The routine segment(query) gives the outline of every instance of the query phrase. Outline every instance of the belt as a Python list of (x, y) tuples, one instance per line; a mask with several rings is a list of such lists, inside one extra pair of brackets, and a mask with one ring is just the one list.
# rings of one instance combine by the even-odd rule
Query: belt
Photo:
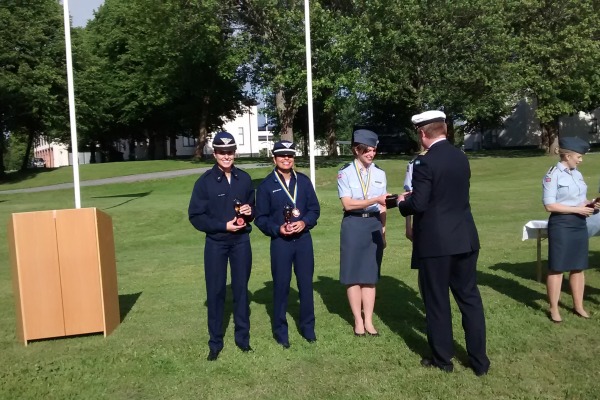
[(364, 218), (377, 217), (381, 214), (380, 213), (379, 211), (375, 212), (362, 212), (364, 213), (358, 212), (344, 211), (344, 217), (349, 216), (353, 216), (360, 217)]

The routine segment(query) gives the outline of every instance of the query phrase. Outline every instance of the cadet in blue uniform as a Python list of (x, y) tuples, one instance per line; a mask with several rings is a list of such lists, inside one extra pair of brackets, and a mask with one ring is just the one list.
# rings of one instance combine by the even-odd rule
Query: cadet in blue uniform
[(589, 149), (589, 144), (580, 138), (574, 137), (559, 138), (559, 149), (560, 161), (548, 171), (543, 180), (543, 201), (546, 211), (551, 213), (548, 224), (548, 264), (547, 291), (550, 305), (549, 316), (553, 322), (558, 323), (562, 321), (558, 307), (563, 277), (563, 272), (570, 271), (569, 279), (573, 301), (573, 312), (580, 317), (589, 318), (588, 314), (583, 307), (583, 298), (585, 282), (583, 270), (588, 269), (588, 236), (586, 222), (586, 217), (591, 216), (595, 208), (600, 207), (586, 199), (587, 187), (580, 172), (576, 168), (581, 161), (583, 156)]
[(236, 145), (233, 136), (227, 132), (220, 132), (214, 137), (213, 146), (216, 163), (211, 170), (205, 172), (195, 183), (188, 210), (189, 220), (196, 229), (206, 233), (204, 252), (204, 263), (207, 297), (209, 341), (209, 361), (216, 360), (223, 347), (223, 317), (226, 292), (227, 268), (228, 260), (231, 268), (231, 283), (233, 295), (233, 312), (235, 328), (235, 343), (244, 352), (252, 351), (249, 341), (249, 301), (247, 292), (252, 262), (252, 255), (249, 236), (252, 226), (236, 219), (235, 202), (242, 202), (239, 212), (250, 222), (254, 212), (254, 192), (250, 176), (233, 165), (235, 156)]
[(362, 129), (353, 132), (352, 149), (356, 159), (342, 167), (338, 174), (338, 193), (344, 212), (341, 225), (340, 244), (340, 282), (346, 286), (348, 300), (354, 319), (354, 335), (365, 336), (365, 332), (372, 336), (379, 336), (372, 319), (375, 302), (376, 285), (379, 279), (385, 241), (385, 229), (386, 217), (385, 200), (387, 193), (386, 173), (373, 163), (378, 142), (378, 136), (372, 131)]
[(419, 276), (426, 312), (427, 336), (433, 357), (421, 359), (421, 366), (436, 367), (448, 372), (453, 370), (452, 358), (454, 354), (452, 320), (449, 293), (451, 289), (462, 315), (462, 321), (470, 364), (476, 375), (486, 375), (490, 365), (486, 352), (486, 332), (483, 305), (476, 281), (476, 267), (480, 245), (477, 230), (471, 213), (469, 200), (470, 168), (466, 155), (446, 140), (447, 129), (444, 112), (439, 111), (429, 111), (411, 117), (416, 128), (421, 142), (427, 153), (417, 157), (413, 164), (412, 193), (409, 197), (400, 196), (399, 209), (403, 216), (414, 215), (413, 230), (413, 240), (414, 252), (418, 258)]
[(293, 266), (299, 292), (300, 312), (299, 326), (301, 335), (310, 343), (316, 342), (313, 290), (314, 256), (310, 230), (317, 225), (317, 220), (320, 215), (320, 206), (310, 179), (305, 175), (294, 170), (295, 144), (288, 141), (278, 141), (273, 148), (273, 157), (275, 168), (258, 186), (256, 196), (256, 225), (263, 233), (271, 238), (270, 247), (271, 269), (273, 281), (273, 299), (274, 309), (272, 327), (275, 340), (285, 348), (290, 348), (286, 315), (292, 270)]

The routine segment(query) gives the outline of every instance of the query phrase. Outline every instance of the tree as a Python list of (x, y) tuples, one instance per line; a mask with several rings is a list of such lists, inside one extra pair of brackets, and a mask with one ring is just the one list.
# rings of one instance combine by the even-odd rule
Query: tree
[(542, 129), (542, 147), (551, 153), (557, 145), (560, 116), (594, 108), (600, 105), (598, 97), (600, 90), (600, 73), (597, 67), (600, 62), (600, 4), (593, 0), (568, 0), (557, 2), (546, 0), (532, 0), (515, 7), (513, 15), (516, 36), (519, 40), (518, 57), (524, 67), (522, 71), (524, 95), (537, 100), (537, 113)]
[(26, 169), (35, 139), (41, 135), (51, 138), (64, 136), (68, 116), (67, 103), (65, 55), (62, 9), (56, 0), (43, 0), (25, 3), (17, 1), (5, 0), (0, 10), (0, 88), (0, 132), (21, 132), (25, 134), (26, 150), (20, 169)]

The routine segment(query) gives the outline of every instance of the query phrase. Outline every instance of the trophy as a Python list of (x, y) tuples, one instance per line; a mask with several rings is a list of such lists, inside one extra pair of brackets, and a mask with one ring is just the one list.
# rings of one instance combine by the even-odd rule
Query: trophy
[(288, 204), (287, 203), (284, 207), (283, 212), (285, 224), (285, 230), (287, 231), (291, 231), (292, 229), (291, 225), (291, 221), (293, 214), (294, 208)]
[(390, 209), (393, 208), (398, 207), (398, 195), (396, 194), (392, 194), (387, 196), (386, 197), (385, 202), (386, 208)]
[(241, 201), (240, 200), (236, 198), (233, 202), (234, 202), (234, 208), (236, 216), (236, 221), (233, 223), (238, 226), (245, 225), (247, 221), (247, 215), (242, 214), (240, 210), (242, 205), (243, 205)]
[(597, 204), (600, 200), (600, 197), (597, 197), (589, 203), (584, 206), (591, 208), (594, 208), (594, 210), (593, 214), (597, 214), (600, 210), (595, 208), (596, 202)]

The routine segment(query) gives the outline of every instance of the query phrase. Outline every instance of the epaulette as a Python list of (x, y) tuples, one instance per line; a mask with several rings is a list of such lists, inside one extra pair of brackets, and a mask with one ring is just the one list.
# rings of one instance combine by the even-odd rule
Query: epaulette
[(373, 163), (373, 167), (374, 167), (381, 170), (382, 169), (378, 166), (376, 165), (378, 164)]
[(353, 163), (351, 162), (349, 162), (347, 163), (340, 168), (339, 171), (341, 171), (348, 167)]
[(556, 166), (553, 166), (548, 170), (546, 175), (550, 175), (556, 168)]

